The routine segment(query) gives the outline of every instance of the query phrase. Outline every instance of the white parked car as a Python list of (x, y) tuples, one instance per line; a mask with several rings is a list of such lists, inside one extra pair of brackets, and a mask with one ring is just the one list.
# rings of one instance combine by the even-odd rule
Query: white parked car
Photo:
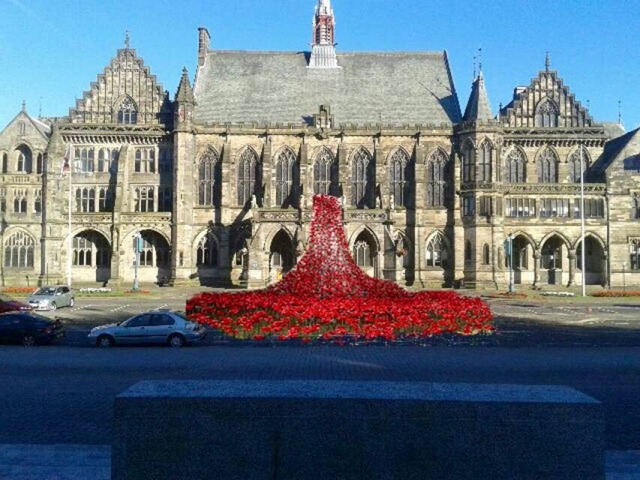
[(58, 308), (67, 306), (72, 307), (74, 306), (74, 298), (71, 289), (67, 286), (43, 286), (30, 295), (28, 299), (28, 304), (35, 310), (47, 310), (54, 311)]
[(201, 340), (205, 337), (206, 331), (205, 327), (199, 323), (193, 322), (181, 314), (173, 312), (156, 311), (138, 314), (120, 323), (110, 324), (93, 328), (88, 336), (98, 347), (111, 347), (117, 344), (127, 344), (160, 343), (179, 348), (189, 343)]

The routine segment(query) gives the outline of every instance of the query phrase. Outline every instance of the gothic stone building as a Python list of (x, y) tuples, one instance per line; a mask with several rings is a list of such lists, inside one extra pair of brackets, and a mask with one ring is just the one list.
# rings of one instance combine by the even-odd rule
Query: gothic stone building
[[(193, 87), (185, 70), (173, 100), (127, 42), (63, 119), (34, 119), (23, 109), (0, 134), (1, 283), (5, 286), (65, 282), (70, 269), (73, 283), (131, 284), (134, 276), (134, 243), (139, 243), (139, 281), (223, 285), (264, 286), (290, 271), (307, 246), (313, 194), (333, 194), (343, 200), (345, 231), (356, 262), (370, 275), (420, 287), (465, 285), (506, 288), (511, 263), (516, 284), (531, 286), (580, 284), (583, 274), (589, 284), (617, 287), (640, 283), (640, 131), (626, 133), (617, 125), (597, 123), (548, 64), (526, 87), (516, 87), (512, 101), (493, 116), (481, 72), (474, 81), (465, 112), (461, 112), (446, 53), (337, 53), (334, 44), (334, 15), (329, 0), (320, 0), (314, 12), (312, 52), (252, 52), (211, 50), (208, 30), (199, 29), (198, 66)], [(585, 246), (581, 242), (581, 214), (586, 224)], [(513, 249), (507, 256), (502, 244), (510, 237)], [(582, 209), (580, 195), (583, 170), (585, 201)], [(586, 260), (584, 272), (579, 260), (584, 247)]]

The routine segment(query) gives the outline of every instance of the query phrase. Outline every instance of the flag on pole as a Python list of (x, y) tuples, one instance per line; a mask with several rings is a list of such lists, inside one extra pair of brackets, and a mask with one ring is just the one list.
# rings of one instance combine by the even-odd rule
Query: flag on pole
[(72, 154), (72, 149), (73, 151), (71, 144), (69, 143), (66, 150), (61, 169), (60, 176), (64, 176), (66, 174), (70, 171), (70, 165)]

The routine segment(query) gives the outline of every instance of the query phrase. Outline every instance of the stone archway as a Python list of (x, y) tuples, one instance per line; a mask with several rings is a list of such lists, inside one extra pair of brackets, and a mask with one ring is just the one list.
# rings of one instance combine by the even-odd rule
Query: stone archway
[(356, 238), (353, 244), (352, 254), (357, 265), (368, 275), (375, 278), (378, 278), (378, 250), (377, 243), (373, 235), (368, 229), (364, 229)]
[[(588, 285), (606, 285), (606, 258), (604, 250), (601, 243), (591, 236), (587, 236), (585, 239), (585, 283)], [(582, 245), (580, 241), (576, 249), (576, 271), (582, 273)], [(581, 283), (581, 279), (576, 279), (577, 283)]]
[(138, 278), (141, 283), (160, 283), (164, 284), (170, 276), (171, 272), (170, 261), (170, 248), (169, 244), (163, 235), (153, 230), (143, 230), (140, 232), (142, 241), (138, 267)]
[(280, 230), (272, 239), (269, 251), (269, 263), (270, 277), (275, 276), (274, 280), (280, 280), (285, 275), (292, 270), (295, 264), (295, 254), (291, 237), (283, 230)]
[(513, 269), (514, 284), (533, 284), (535, 280), (534, 263), (534, 247), (528, 238), (523, 235), (516, 235), (513, 241), (511, 258), (506, 259), (506, 266), (512, 261)]
[(73, 282), (100, 283), (105, 283), (109, 281), (111, 277), (111, 247), (109, 242), (103, 234), (93, 230), (85, 230), (76, 234), (72, 240), (72, 278)]
[(563, 275), (565, 271), (569, 270), (568, 265), (569, 260), (568, 255), (568, 251), (566, 243), (559, 235), (555, 234), (547, 239), (542, 245), (540, 262), (541, 283), (551, 285), (562, 285), (564, 282)]

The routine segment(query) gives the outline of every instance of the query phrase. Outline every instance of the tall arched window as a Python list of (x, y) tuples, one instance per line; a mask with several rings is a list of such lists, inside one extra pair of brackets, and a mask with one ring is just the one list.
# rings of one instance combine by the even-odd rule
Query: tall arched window
[(120, 124), (131, 125), (137, 123), (137, 108), (134, 102), (130, 97), (126, 97), (121, 104), (118, 110), (118, 114), (117, 123)]
[(222, 180), (222, 165), (218, 154), (214, 149), (210, 148), (206, 152), (200, 159), (198, 167), (198, 204), (202, 206), (214, 206), (219, 207), (221, 204)]
[(426, 253), (426, 257), (427, 267), (436, 268), (436, 267), (445, 268), (448, 255), (444, 238), (441, 233), (437, 233), (427, 244)]
[[(569, 181), (574, 183), (578, 183), (581, 181), (582, 173), (586, 171), (589, 167), (590, 161), (589, 156), (587, 150), (581, 146), (570, 155), (568, 163), (569, 169)], [(581, 168), (581, 157), (582, 159), (582, 171)]]
[(475, 160), (475, 149), (471, 141), (467, 141), (464, 146), (463, 150), (462, 167), (462, 182), (470, 182), (475, 180), (475, 170), (474, 166)]
[(136, 173), (156, 173), (156, 153), (155, 148), (138, 148), (135, 152), (135, 158), (134, 169)]
[(352, 205), (358, 208), (373, 208), (373, 190), (375, 182), (375, 164), (371, 156), (367, 150), (363, 148), (359, 148), (354, 154), (352, 158)]
[(508, 154), (506, 163), (505, 176), (504, 181), (507, 183), (526, 183), (526, 160), (523, 152), (517, 148)]
[(281, 208), (287, 208), (295, 203), (295, 198), (299, 180), (297, 160), (295, 155), (289, 148), (285, 148), (276, 158), (276, 205)]
[(484, 244), (483, 247), (483, 263), (484, 265), (488, 265), (491, 263), (490, 254), (490, 248), (488, 244)]
[(2, 156), (2, 173), (4, 174), (8, 173), (8, 156), (5, 152)]
[(639, 198), (637, 193), (634, 193), (631, 202), (632, 211), (631, 216), (632, 219), (640, 219), (640, 198)]
[(363, 240), (354, 243), (354, 258), (358, 266), (363, 267), (373, 267), (372, 262), (371, 251), (369, 243)]
[(6, 268), (34, 268), (35, 239), (20, 230), (9, 237), (5, 244), (5, 248), (4, 255)]
[(197, 265), (210, 267), (218, 265), (218, 243), (214, 236), (210, 234), (206, 234), (199, 242), (197, 250)]
[(141, 233), (142, 237), (142, 250), (140, 253), (140, 267), (164, 267), (169, 265), (169, 247), (167, 241), (162, 236), (155, 232), (151, 231), (144, 231)]
[(253, 195), (258, 196), (258, 189), (261, 185), (261, 174), (259, 160), (258, 156), (254, 150), (250, 148), (246, 148), (243, 152), (238, 162), (238, 171), (237, 186), (238, 206), (245, 206), (250, 202)]
[(440, 150), (438, 150), (429, 157), (427, 164), (427, 206), (432, 207), (443, 207), (445, 203), (445, 188), (446, 184), (445, 175), (445, 167), (448, 161), (448, 158), (446, 154)]
[(115, 148), (112, 149), (108, 148), (100, 148), (98, 152), (98, 160), (97, 171), (107, 173), (116, 171), (117, 166), (118, 150)]
[(547, 98), (539, 103), (536, 110), (535, 123), (536, 127), (557, 127), (558, 123), (559, 111), (557, 106), (552, 100)]
[(493, 149), (489, 141), (485, 141), (481, 146), (479, 150), (479, 158), (476, 175), (476, 181), (481, 182), (490, 182), (492, 179), (492, 165)]
[(339, 196), (338, 164), (333, 154), (327, 148), (322, 148), (316, 156), (314, 164), (313, 183), (314, 194)]
[(538, 158), (538, 183), (558, 183), (558, 158), (551, 148), (547, 147)]
[(32, 157), (33, 157), (31, 149), (25, 145), (20, 145), (16, 150), (16, 172), (21, 173), (32, 173)]
[(413, 163), (405, 150), (398, 148), (392, 156), (389, 162), (390, 170), (390, 196), (393, 196), (395, 205), (403, 207), (409, 207), (411, 202), (413, 175)]
[(14, 213), (27, 213), (27, 190), (23, 189), (15, 189), (14, 192)]
[(37, 155), (36, 168), (36, 174), (40, 174), (43, 173), (43, 155), (44, 154), (40, 153)]

